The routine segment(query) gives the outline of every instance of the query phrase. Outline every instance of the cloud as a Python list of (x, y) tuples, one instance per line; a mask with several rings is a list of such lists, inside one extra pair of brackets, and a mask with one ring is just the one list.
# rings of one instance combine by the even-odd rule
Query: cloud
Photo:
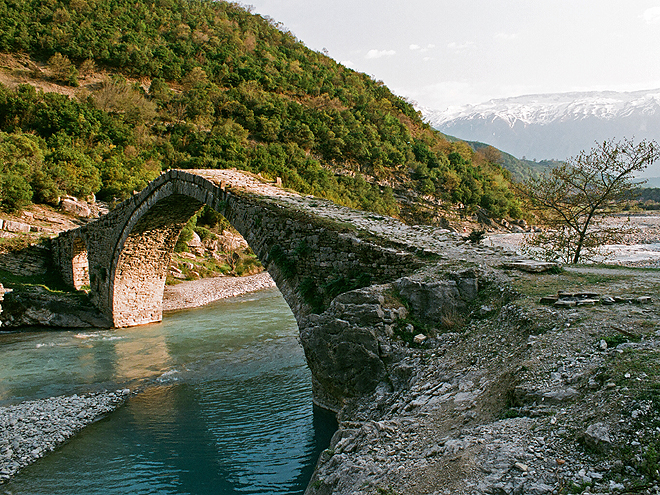
[(387, 56), (392, 56), (396, 54), (396, 50), (380, 50), (372, 49), (367, 52), (366, 57), (368, 59), (374, 59), (381, 58)]
[(499, 32), (494, 35), (495, 39), (499, 40), (510, 41), (516, 39), (519, 35), (515, 33), (509, 33)]
[(411, 44), (410, 46), (409, 44), (409, 49), (413, 51), (420, 51), (421, 53), (425, 53), (434, 48), (435, 48), (435, 44), (428, 44), (424, 47), (421, 46), (416, 44)]
[(475, 47), (475, 43), (473, 42), (464, 42), (462, 43), (452, 42), (447, 45), (448, 49), (455, 52), (462, 52), (466, 51)]
[(648, 9), (642, 14), (642, 18), (649, 24), (660, 24), (660, 6), (655, 6), (657, 7), (652, 7)]

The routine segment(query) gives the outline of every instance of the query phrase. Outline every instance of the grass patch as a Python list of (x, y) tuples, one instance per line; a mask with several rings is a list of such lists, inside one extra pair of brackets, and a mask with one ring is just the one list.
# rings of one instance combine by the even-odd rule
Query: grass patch
[(552, 273), (546, 272), (539, 274), (521, 274), (512, 281), (513, 287), (521, 293), (529, 297), (538, 298), (549, 295), (554, 294), (561, 290), (570, 292), (601, 291), (615, 283), (633, 279), (639, 275), (638, 273), (633, 274), (619, 273), (614, 274), (592, 273), (580, 271), (575, 271), (565, 268), (559, 273)]
[(0, 269), (0, 282), (7, 288), (18, 290), (23, 287), (41, 287), (52, 293), (74, 293), (78, 292), (73, 288), (64, 283), (59, 273), (52, 267), (48, 267), (45, 274), (25, 276), (17, 275), (4, 269)]
[(602, 338), (607, 344), (608, 348), (614, 348), (621, 344), (631, 342), (639, 342), (641, 339), (641, 337), (637, 336), (618, 334), (607, 336)]

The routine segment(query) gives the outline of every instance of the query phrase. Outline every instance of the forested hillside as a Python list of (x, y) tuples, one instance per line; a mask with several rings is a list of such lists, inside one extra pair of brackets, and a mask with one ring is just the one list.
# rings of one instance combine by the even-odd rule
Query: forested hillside
[[(312, 51), (272, 20), (253, 15), (234, 3), (175, 0), (0, 0), (0, 52), (4, 73), (28, 84), (0, 84), (0, 206), (7, 210), (20, 208), (29, 201), (55, 203), (64, 194), (82, 197), (92, 194), (109, 201), (125, 198), (167, 168), (241, 168), (269, 178), (281, 177), (285, 186), (307, 193), (326, 197), (345, 205), (395, 215), (399, 213), (398, 194), (410, 189), (438, 204), (461, 204), (468, 209), (485, 208), (494, 216), (518, 216), (521, 208), (509, 188), (508, 173), (481, 152), (475, 152), (465, 143), (448, 141), (422, 121), (415, 109), (379, 82), (339, 64), (323, 54)], [(35, 89), (35, 81), (48, 81), (69, 88), (65, 91), (45, 92)]]

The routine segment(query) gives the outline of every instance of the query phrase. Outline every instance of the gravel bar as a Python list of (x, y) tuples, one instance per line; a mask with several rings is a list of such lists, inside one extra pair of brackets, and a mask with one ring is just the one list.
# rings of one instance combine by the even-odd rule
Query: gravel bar
[(127, 400), (130, 394), (129, 388), (112, 392), (91, 393), (83, 395), (61, 396), (40, 400), (28, 401), (15, 405), (0, 408), (0, 484), (7, 481), (21, 469), (52, 451), (86, 426), (113, 411)]
[(166, 286), (163, 297), (163, 311), (171, 311), (199, 307), (221, 299), (237, 296), (269, 288), (275, 287), (275, 283), (266, 271), (254, 275), (239, 277), (216, 277), (183, 282), (175, 285)]

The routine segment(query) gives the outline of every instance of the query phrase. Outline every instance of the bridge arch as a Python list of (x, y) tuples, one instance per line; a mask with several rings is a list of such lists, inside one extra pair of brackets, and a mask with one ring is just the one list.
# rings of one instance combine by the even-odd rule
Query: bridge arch
[[(162, 320), (162, 301), (166, 276), (174, 249), (181, 231), (190, 218), (206, 204), (227, 217), (229, 222), (247, 241), (251, 248), (258, 237), (247, 231), (245, 222), (240, 221), (241, 215), (231, 215), (232, 209), (227, 207), (233, 198), (218, 185), (197, 175), (179, 171), (167, 173), (174, 176), (157, 181), (148, 193), (127, 218), (112, 252), (108, 276), (107, 305), (113, 319), (113, 327), (124, 327), (156, 322)], [(288, 303), (299, 310), (303, 304), (274, 264), (269, 270)], [(259, 243), (253, 250), (262, 263), (267, 266), (267, 253), (263, 248), (263, 243)]]
[[(271, 275), (298, 321), (300, 337), (312, 373), (315, 402), (337, 411), (344, 397), (362, 394), (383, 379), (384, 368), (379, 356), (378, 335), (386, 330), (382, 321), (377, 328), (371, 328), (383, 315), (378, 297), (351, 290), (371, 285), (387, 283), (413, 271), (422, 264), (419, 248), (390, 241), (391, 232), (398, 232), (403, 237), (414, 238), (419, 234), (395, 220), (343, 208), (318, 198), (304, 197), (261, 182), (240, 172), (227, 170), (170, 170), (153, 181), (142, 191), (118, 205), (106, 215), (77, 229), (61, 233), (52, 243), (52, 252), (66, 282), (77, 287), (73, 259), (87, 251), (91, 301), (106, 318), (107, 326), (124, 327), (160, 321), (162, 317), (162, 296), (174, 246), (183, 227), (192, 215), (205, 204), (221, 214), (242, 236)], [(352, 324), (346, 319), (351, 310), (356, 314)], [(374, 233), (385, 233), (384, 240)], [(356, 307), (344, 314), (349, 305)]]

